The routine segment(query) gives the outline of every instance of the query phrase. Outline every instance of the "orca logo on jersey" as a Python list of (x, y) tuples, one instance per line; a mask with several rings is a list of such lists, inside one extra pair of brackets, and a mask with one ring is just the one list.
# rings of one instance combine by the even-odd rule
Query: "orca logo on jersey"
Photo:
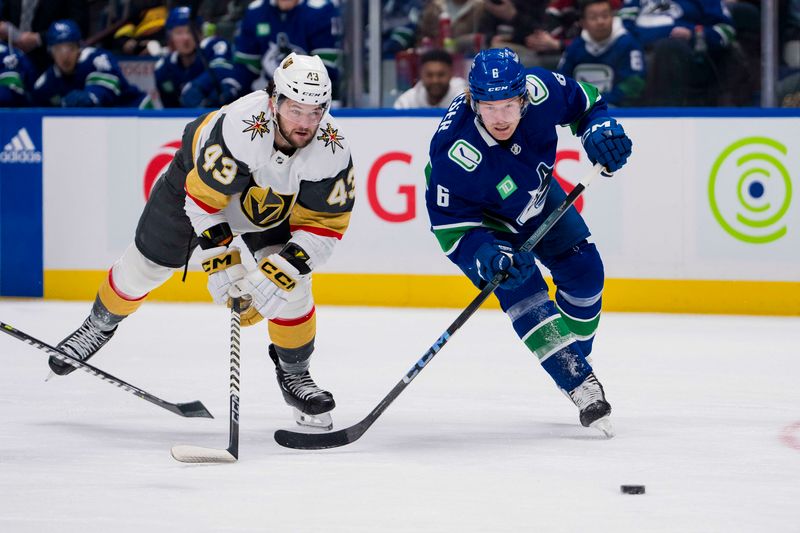
[(544, 206), (546, 198), (553, 176), (554, 165), (550, 166), (541, 161), (537, 167), (537, 173), (540, 179), (540, 183), (538, 188), (529, 192), (531, 198), (526, 206), (517, 218), (516, 221), (520, 226), (525, 224), (529, 220), (540, 214)]
[(241, 195), (240, 199), (242, 210), (248, 219), (254, 224), (260, 227), (265, 228), (273, 227), (283, 221), (288, 215), (294, 200), (295, 194), (284, 194), (278, 193), (269, 188), (262, 188), (252, 185)]

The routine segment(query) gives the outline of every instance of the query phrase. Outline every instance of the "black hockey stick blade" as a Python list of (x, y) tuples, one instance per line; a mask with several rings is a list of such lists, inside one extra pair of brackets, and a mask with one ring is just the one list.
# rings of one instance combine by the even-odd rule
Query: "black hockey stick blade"
[(371, 423), (367, 424), (363, 421), (351, 427), (339, 430), (323, 433), (303, 433), (285, 430), (277, 430), (274, 435), (275, 441), (283, 447), (297, 449), (314, 450), (334, 448), (344, 446), (350, 444), (360, 438), (365, 432)]
[[(499, 272), (480, 292), (459, 315), (447, 329), (395, 386), (363, 420), (352, 426), (339, 430), (326, 433), (305, 433), (286, 430), (275, 431), (274, 439), (281, 446), (296, 449), (325, 449), (343, 446), (358, 440), (381, 415), (384, 411), (417, 376), (450, 339), (477, 310), (507, 276), (504, 272)], [(599, 164), (595, 164), (591, 171), (584, 176), (557, 208), (553, 210), (543, 222), (525, 242), (520, 249), (526, 251), (532, 250), (545, 235), (558, 221), (583, 192), (593, 178), (599, 175), (611, 176)]]
[(58, 359), (84, 371), (155, 405), (183, 417), (194, 417), (213, 418), (213, 416), (200, 401), (176, 404), (168, 402), (149, 393), (114, 376), (74, 357), (61, 350), (46, 343), (3, 322), (0, 322), (0, 330)]

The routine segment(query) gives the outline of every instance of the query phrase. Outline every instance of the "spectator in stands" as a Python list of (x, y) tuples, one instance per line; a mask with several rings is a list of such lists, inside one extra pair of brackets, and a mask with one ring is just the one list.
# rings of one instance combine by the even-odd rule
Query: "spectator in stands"
[(649, 76), (647, 82), (647, 103), (660, 106), (691, 105), (715, 105), (719, 100), (719, 94), (730, 89), (731, 74), (737, 66), (733, 64), (731, 49), (735, 34), (727, 9), (721, 0), (627, 0), (619, 13), (627, 30), (634, 35), (651, 55), (647, 57)]
[(275, 0), (271, 1), (255, 1), (250, 4), (243, 18), (235, 41), (234, 64), (234, 74), (241, 87), (242, 94), (265, 86), (274, 71), (283, 59), (292, 52), (305, 55), (319, 55), (331, 77), (335, 98), (338, 90), (339, 66), (341, 57), (341, 20), (338, 5), (328, 0), (319, 0), (312, 3), (299, 0)]
[(382, 6), (381, 26), (382, 32), (382, 55), (383, 59), (394, 58), (397, 52), (413, 48), (416, 41), (417, 26), (421, 15), (423, 4), (423, 0), (386, 0)]
[(53, 57), (54, 65), (49, 68), (36, 80), (33, 91), (33, 99), (34, 105), (45, 107), (53, 106), (74, 107), (151, 107), (150, 98), (126, 81), (112, 55), (101, 49), (89, 48), (81, 49), (79, 44), (81, 39), (80, 31), (76, 23), (70, 20), (53, 22), (46, 35), (46, 43)]
[(421, 79), (412, 88), (400, 95), (394, 104), (394, 108), (399, 109), (428, 108), (447, 108), (455, 97), (464, 92), (467, 84), (465, 79), (452, 76), (453, 63), (450, 54), (440, 49), (433, 49), (423, 54), (420, 59), (420, 73)]
[[(546, 11), (546, 27), (552, 36), (561, 42), (561, 48), (565, 49), (570, 45), (573, 40), (579, 36), (583, 29), (580, 22), (580, 14), (578, 4), (579, 0), (551, 0)], [(612, 11), (616, 12), (621, 8), (623, 4), (622, 0), (609, 0), (611, 5)]]
[(229, 44), (224, 40), (214, 37), (208, 37), (200, 41), (198, 49), (198, 30), (193, 20), (189, 7), (178, 7), (171, 10), (166, 22), (166, 28), (170, 53), (158, 61), (155, 70), (156, 85), (164, 107), (219, 107), (221, 101), (231, 100), (225, 94), (238, 92), (239, 85), (233, 78), (232, 55)]
[(423, 46), (429, 43), (445, 48), (447, 52), (473, 55), (483, 47), (483, 35), (480, 30), (480, 22), (483, 14), (484, 4), (483, 0), (429, 0), (423, 9), (419, 29), (419, 41)]
[(627, 32), (619, 18), (614, 17), (610, 0), (581, 0), (580, 5), (580, 18), (583, 31), (565, 51), (558, 68), (559, 72), (574, 79), (591, 83), (598, 88), (607, 104), (618, 106), (629, 106), (639, 103), (645, 84), (645, 74), (643, 52), (637, 41)]
[(25, 53), (38, 72), (44, 71), (52, 62), (47, 52), (46, 41), (46, 31), (55, 20), (70, 19), (76, 22), (83, 32), (88, 29), (88, 5), (87, 0), (0, 0), (0, 41), (5, 42), (10, 41), (14, 47)]
[(29, 94), (33, 87), (36, 77), (35, 69), (25, 55), (20, 50), (12, 50), (0, 41), (0, 107), (24, 107), (30, 104)]
[[(515, 51), (523, 64), (527, 66), (536, 66), (542, 63), (539, 53), (560, 52), (560, 48), (546, 45), (556, 43), (545, 30), (545, 10), (548, 4), (548, 0), (490, 0), (484, 3), (484, 11), (481, 21), (480, 30), (486, 37), (489, 48), (509, 48)], [(535, 45), (529, 48), (527, 41)]]

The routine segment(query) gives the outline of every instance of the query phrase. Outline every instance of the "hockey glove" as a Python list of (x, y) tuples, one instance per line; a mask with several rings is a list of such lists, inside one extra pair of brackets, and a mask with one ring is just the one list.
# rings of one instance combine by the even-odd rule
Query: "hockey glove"
[(277, 317), (289, 299), (289, 294), (301, 279), (300, 271), (280, 255), (275, 253), (263, 259), (259, 264), (258, 268), (248, 273), (244, 278), (233, 283), (230, 293), (233, 297), (241, 297), (247, 295), (252, 299), (250, 307), (241, 314), (241, 326), (249, 326), (257, 323), (264, 318), (271, 319)]
[(593, 164), (600, 163), (610, 172), (614, 172), (623, 167), (631, 153), (632, 142), (626, 134), (622, 126), (614, 119), (609, 117), (596, 120), (589, 125), (582, 136), (582, 142), (587, 155)]
[(229, 291), (233, 283), (240, 280), (247, 274), (247, 270), (241, 263), (240, 250), (236, 247), (228, 248), (224, 246), (219, 246), (214, 248), (199, 250), (198, 255), (204, 271), (209, 274), (207, 287), (215, 304), (229, 305)]
[(77, 90), (77, 89), (70, 92), (62, 99), (62, 107), (94, 107), (99, 105), (99, 101), (95, 95), (85, 90)]
[(516, 288), (526, 281), (536, 267), (533, 254), (521, 252), (514, 253), (510, 244), (503, 241), (496, 240), (492, 242), (482, 244), (478, 249), (475, 255), (476, 266), (479, 275), (483, 280), (490, 281), (500, 272), (504, 272), (508, 275), (498, 286), (508, 290)]

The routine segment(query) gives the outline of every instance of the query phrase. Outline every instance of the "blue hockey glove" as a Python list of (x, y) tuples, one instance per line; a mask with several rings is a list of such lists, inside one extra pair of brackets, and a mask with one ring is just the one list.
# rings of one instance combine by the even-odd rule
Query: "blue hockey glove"
[(89, 92), (84, 90), (73, 90), (66, 95), (62, 100), (62, 106), (67, 107), (93, 107), (99, 104), (96, 96)]
[(587, 128), (582, 137), (582, 142), (588, 157), (593, 164), (600, 163), (610, 172), (614, 172), (623, 167), (631, 153), (632, 142), (626, 134), (622, 126), (613, 118), (601, 118), (591, 123)]
[(500, 271), (505, 271), (509, 276), (499, 284), (504, 289), (514, 289), (526, 281), (533, 271), (535, 264), (532, 253), (514, 253), (510, 244), (503, 241), (496, 240), (481, 245), (476, 252), (475, 259), (479, 276), (484, 280), (491, 281)]
[(189, 108), (193, 108), (202, 107), (205, 96), (200, 88), (190, 83), (185, 85), (180, 96), (180, 103), (182, 107)]

